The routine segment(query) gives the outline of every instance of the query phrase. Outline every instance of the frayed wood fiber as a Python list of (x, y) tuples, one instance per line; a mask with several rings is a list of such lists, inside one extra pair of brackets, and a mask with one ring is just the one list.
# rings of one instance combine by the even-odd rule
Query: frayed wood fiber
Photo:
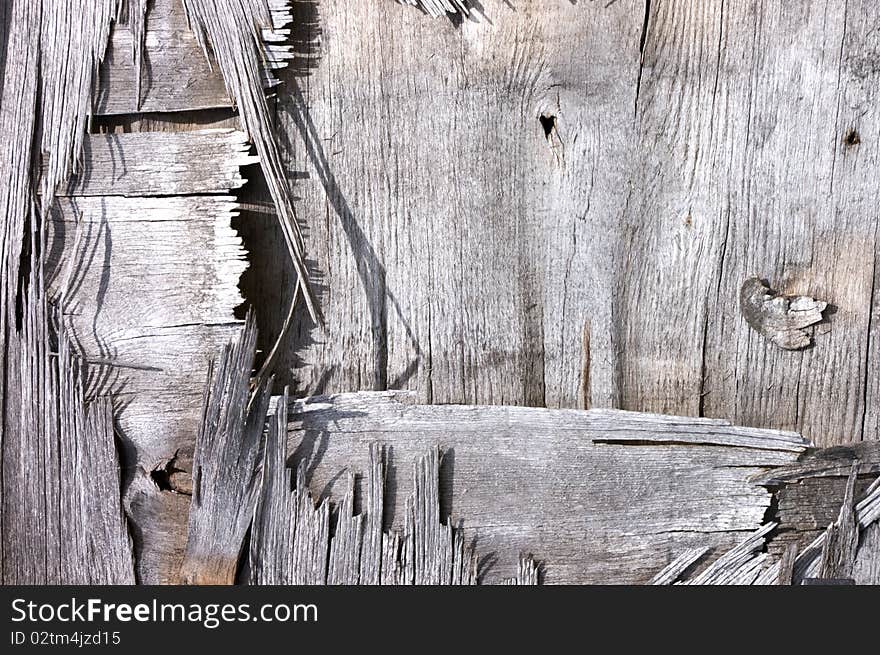
[(449, 14), (455, 14), (459, 13), (465, 16), (469, 16), (468, 0), (396, 0), (401, 4), (417, 7), (429, 15), (435, 18)]
[[(515, 407), (418, 405), (411, 394), (399, 392), (363, 392), (310, 398), (293, 402), (289, 419), (291, 464), (307, 463), (309, 489), (315, 494), (344, 497), (350, 487), (343, 471), (371, 470), (373, 443), (384, 444), (390, 457), (385, 467), (386, 489), (395, 488), (394, 496), (385, 500), (386, 529), (401, 529), (418, 522), (439, 526), (436, 515), (426, 514), (432, 506), (431, 486), (409, 480), (405, 472), (414, 466), (421, 476), (435, 474), (433, 461), (419, 462), (425, 450), (440, 446), (444, 453), (443, 465), (436, 470), (444, 499), (452, 499), (463, 537), (494, 560), (480, 582), (499, 582), (519, 576), (521, 555), (528, 552), (544, 564), (543, 580), (549, 583), (645, 583), (685, 549), (710, 547), (722, 553), (762, 526), (773, 497), (770, 491), (750, 482), (748, 477), (794, 462), (806, 447), (800, 436), (784, 432), (735, 427), (718, 420), (673, 417), (604, 410), (555, 410)], [(414, 553), (422, 552), (421, 544), (447, 543), (431, 532), (413, 542)]]
[[(153, 0), (145, 13), (141, 0), (131, 0), (134, 4), (114, 27), (105, 59), (100, 69), (99, 80), (94, 97), (94, 113), (102, 115), (119, 115), (137, 112), (175, 112), (230, 107), (234, 104), (224, 84), (223, 75), (213, 54), (209, 51), (207, 56), (188, 23), (185, 9), (181, 0)], [(276, 74), (293, 58), (290, 39), (291, 8), (286, 0), (273, 0), (269, 4), (272, 27), (261, 31), (262, 45), (261, 78), (264, 89), (271, 90), (281, 83)]]
[[(439, 451), (433, 450), (415, 462), (413, 491), (407, 500), (407, 519), (402, 531), (383, 531), (383, 518), (385, 511), (385, 452), (376, 444), (370, 445), (367, 475), (360, 483), (365, 495), (362, 513), (354, 514), (355, 475), (350, 469), (345, 475), (344, 487), (331, 531), (329, 498), (323, 498), (316, 507), (307, 479), (308, 462), (300, 462), (294, 471), (287, 467), (287, 394), (279, 399), (271, 421), (263, 465), (260, 497), (254, 519), (249, 557), (250, 581), (254, 584), (323, 584), (336, 585), (415, 584), (450, 585), (477, 584), (476, 558), (472, 546), (467, 546), (460, 531), (441, 519), (439, 493)], [(530, 580), (531, 569), (526, 567), (523, 574)]]
[(253, 317), (249, 316), (240, 338), (227, 346), (217, 362), (210, 370), (203, 403), (202, 422), (196, 441), (192, 467), (192, 501), (189, 513), (186, 548), (180, 577), (184, 584), (230, 584), (234, 582), (245, 534), (250, 525), (257, 498), (260, 454), (263, 449), (263, 430), (270, 397), (268, 388), (256, 389), (257, 401), (251, 408), (248, 403), (256, 340), (256, 330)]
[(298, 279), (297, 291), (294, 296), (282, 336), (289, 325), (297, 299), (301, 294), (313, 321), (319, 322), (318, 308), (309, 283), (304, 258), (304, 248), (300, 226), (294, 208), (286, 174), (272, 128), (271, 116), (262, 84), (263, 34), (276, 26), (272, 15), (277, 16), (283, 3), (274, 1), (271, 5), (265, 0), (183, 0), (188, 20), (207, 58), (211, 52), (216, 58), (230, 96), (239, 111), (243, 127), (256, 147), (264, 171), (269, 192), (276, 207), (280, 227)]
[(852, 580), (859, 584), (880, 584), (880, 542), (877, 538), (877, 527), (880, 514), (880, 477), (869, 487), (859, 502), (854, 502), (854, 489), (858, 464), (852, 464), (852, 471), (846, 481), (842, 502), (836, 520), (813, 542), (802, 547), (790, 542), (780, 557), (773, 557), (764, 546), (777, 529), (792, 530), (794, 526), (768, 522), (735, 547), (717, 558), (695, 575), (685, 575), (708, 551), (708, 547), (686, 550), (653, 578), (652, 584), (721, 585), (785, 585), (800, 584), (807, 578), (826, 580)]
[(5, 584), (134, 584), (135, 574), (131, 540), (120, 497), (120, 473), (115, 444), (111, 401), (103, 399), (87, 404), (83, 401), (82, 374), (83, 362), (74, 355), (62, 322), (57, 320), (57, 311), (47, 303), (40, 259), (35, 260), (25, 287), (19, 327), (11, 331), (5, 345), (5, 391), (2, 438), (3, 470), (0, 498), (2, 518), (0, 579)]
[(6, 583), (133, 583), (134, 570), (130, 539), (118, 496), (120, 479), (109, 403), (84, 403), (79, 361), (70, 345), (63, 322), (54, 316), (65, 311), (63, 294), (51, 308), (46, 297), (43, 260), (48, 246), (46, 225), (55, 189), (77, 169), (90, 112), (93, 83), (119, 3), (112, 0), (17, 0), (4, 8), (5, 45), (0, 130), (7, 142), (0, 156), (0, 216), (3, 230), (0, 257), (0, 364), (5, 372), (0, 388), (2, 474), (2, 580)]
[(63, 318), (77, 349), (90, 365), (85, 389), (89, 397), (113, 398), (116, 408), (116, 422), (125, 445), (128, 470), (125, 492), (126, 506), (137, 529), (138, 573), (143, 582), (175, 582), (186, 538), (185, 525), (189, 496), (159, 490), (152, 477), (170, 466), (189, 470), (197, 431), (209, 353), (217, 353), (242, 327), (233, 310), (243, 301), (238, 284), (247, 265), (242, 240), (230, 224), (240, 211), (236, 199), (228, 193), (245, 184), (240, 168), (253, 162), (244, 132), (225, 129), (180, 133), (138, 133), (88, 136), (85, 140), (81, 171), (62, 187), (49, 216), (46, 255), (50, 293), (66, 295), (67, 303)]

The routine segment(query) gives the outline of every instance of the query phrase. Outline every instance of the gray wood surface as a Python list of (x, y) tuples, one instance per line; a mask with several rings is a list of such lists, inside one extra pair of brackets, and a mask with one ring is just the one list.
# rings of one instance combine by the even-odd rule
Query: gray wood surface
[[(477, 583), (477, 558), (472, 545), (467, 545), (461, 530), (441, 514), (439, 478), (440, 454), (436, 445), (414, 462), (411, 493), (406, 502), (406, 517), (401, 530), (384, 532), (386, 469), (384, 449), (374, 443), (368, 447), (369, 463), (361, 486), (364, 490), (363, 511), (355, 513), (355, 474), (350, 470), (345, 477), (343, 494), (338, 497), (334, 525), (331, 533), (330, 502), (326, 497), (316, 506), (306, 478), (307, 462), (300, 462), (295, 469), (288, 468), (287, 395), (279, 399), (269, 429), (262, 469), (261, 486), (250, 544), (250, 581), (254, 584), (301, 584), (356, 585), (395, 584), (468, 585)], [(538, 568), (532, 560), (524, 560), (512, 582), (518, 584), (537, 584)]]
[(406, 522), (405, 499), (413, 488), (406, 474), (426, 449), (439, 446), (445, 455), (440, 474), (440, 507), (457, 525), (460, 520), (467, 543), (473, 539), (480, 556), (491, 556), (492, 565), (480, 572), (483, 582), (499, 581), (517, 576), (520, 554), (529, 553), (543, 565), (546, 583), (646, 582), (683, 550), (701, 545), (724, 551), (761, 526), (771, 500), (771, 492), (748, 481), (749, 476), (795, 461), (805, 443), (795, 434), (732, 427), (720, 421), (639, 415), (626, 412), (528, 409), (515, 407), (415, 405), (413, 397), (391, 393), (365, 393), (311, 398), (293, 403), (290, 419), (290, 466), (305, 465), (309, 487), (316, 498), (333, 497), (337, 502), (348, 493), (347, 471), (357, 475), (369, 471), (370, 443), (387, 447), (386, 528), (401, 528)]
[(64, 320), (78, 351), (90, 366), (85, 391), (89, 398), (105, 397), (113, 400), (116, 425), (124, 450), (126, 507), (130, 514), (138, 557), (138, 572), (141, 582), (176, 582), (187, 537), (186, 522), (193, 445), (199, 428), (208, 363), (241, 328), (233, 310), (242, 302), (237, 283), (246, 266), (241, 239), (231, 224), (238, 213), (238, 201), (227, 192), (245, 183), (239, 168), (253, 162), (246, 150), (243, 133), (228, 129), (177, 133), (162, 132), (95, 135), (86, 140), (81, 172), (56, 202), (50, 214), (46, 277), (53, 295), (65, 294)]
[[(97, 114), (126, 114), (140, 112), (167, 112), (225, 107), (233, 104), (215, 59), (206, 55), (195, 34), (190, 29), (182, 0), (152, 0), (146, 16), (140, 67), (133, 53), (137, 39), (131, 23), (115, 24), (106, 57), (100, 69), (98, 90), (94, 97), (94, 109)], [(288, 22), (289, 13), (283, 11), (284, 0), (271, 0), (268, 4), (280, 31), (275, 33), (266, 32), (264, 46), (268, 64), (260, 73), (264, 85), (271, 88), (279, 83), (273, 71), (286, 65), (291, 56), (289, 45), (281, 41), (286, 34), (282, 26)], [(144, 10), (142, 0), (136, 6), (132, 5), (129, 11), (136, 16)]]
[(256, 389), (252, 404), (250, 384), (256, 341), (255, 325), (250, 317), (238, 338), (226, 346), (210, 370), (202, 404), (202, 416), (192, 464), (192, 500), (189, 513), (186, 548), (180, 574), (182, 584), (211, 584), (228, 585), (234, 583), (246, 533), (250, 527), (259, 492), (259, 466), (264, 445), (263, 432), (270, 399), (269, 390), (265, 387)]
[[(366, 3), (294, 2), (294, 16), (312, 47), (301, 46), (303, 62), (286, 70), (276, 116), (304, 222), (327, 328), (319, 331), (304, 316), (285, 350), (286, 379), (298, 394), (390, 388), (416, 389), (422, 401), (587, 407), (597, 406), (726, 418), (738, 424), (798, 430), (820, 446), (875, 438), (880, 424), (875, 282), (878, 128), (872, 108), (878, 86), (876, 3), (813, 0), (791, 7), (695, 0), (571, 4), (560, 0), (488, 0), (469, 19), (441, 20), (390, 1)], [(812, 348), (783, 351), (755, 332), (739, 312), (739, 288), (756, 275), (780, 293), (809, 296), (829, 303), (825, 321), (816, 328)], [(279, 277), (279, 237), (266, 237), (253, 261), (266, 280)], [(266, 289), (259, 301), (270, 325), (281, 323), (286, 290)]]
[[(88, 0), (74, 12), (72, 3), (7, 2), (0, 14), (4, 54), (0, 58), (1, 77), (0, 130), (4, 143), (0, 157), (0, 386), (0, 579), (5, 584), (125, 584), (135, 582), (131, 543), (119, 496), (119, 468), (109, 404), (103, 401), (86, 403), (82, 389), (83, 365), (57, 316), (60, 310), (49, 305), (44, 285), (45, 220), (55, 187), (74, 170), (84, 136), (94, 72), (105, 48), (110, 23), (116, 11), (116, 0)], [(41, 176), (34, 173), (41, 153), (45, 154)]]

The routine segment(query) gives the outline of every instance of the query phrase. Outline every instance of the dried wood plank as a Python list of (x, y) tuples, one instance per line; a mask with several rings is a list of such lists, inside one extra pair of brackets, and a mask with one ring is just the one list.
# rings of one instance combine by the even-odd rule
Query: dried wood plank
[[(189, 25), (184, 7), (180, 0), (153, 0), (148, 11), (142, 1), (139, 6), (130, 8), (128, 15), (142, 21), (133, 25), (144, 30), (142, 37), (129, 21), (114, 27), (105, 60), (100, 69), (98, 91), (93, 101), (96, 114), (124, 114), (138, 112), (167, 112), (232, 106), (233, 102), (212, 54), (205, 52)], [(274, 71), (285, 66), (293, 55), (286, 38), (290, 31), (284, 28), (291, 18), (284, 0), (269, 0), (272, 29), (262, 32), (262, 50), (266, 61), (260, 73), (263, 86), (270, 88), (279, 84)], [(133, 55), (141, 38), (143, 43), (140, 55), (142, 64)]]
[(246, 533), (250, 526), (259, 491), (257, 483), (260, 457), (263, 447), (263, 430), (270, 399), (269, 388), (258, 389), (253, 405), (248, 402), (251, 395), (250, 384), (256, 340), (255, 325), (251, 317), (246, 323), (239, 338), (225, 348), (214, 370), (210, 371), (203, 403), (203, 415), (193, 458), (193, 494), (189, 514), (186, 549), (181, 570), (183, 584), (233, 584)]
[[(2, 37), (0, 131), (6, 143), (0, 158), (0, 270), (0, 378), (0, 447), (2, 451), (0, 551), (0, 579), (7, 584), (123, 584), (135, 582), (130, 538), (119, 496), (119, 471), (109, 406), (103, 402), (87, 404), (83, 401), (81, 362), (74, 357), (64, 326), (58, 322), (44, 291), (45, 216), (54, 188), (73, 170), (78, 159), (87, 118), (93, 74), (102, 55), (117, 3), (113, 0), (91, 0), (85, 3), (7, 2), (0, 13)], [(45, 165), (41, 175), (35, 175), (31, 165), (45, 152)], [(39, 207), (34, 200), (40, 191), (43, 197)]]
[(245, 184), (239, 167), (257, 163), (258, 159), (248, 154), (249, 148), (246, 135), (240, 131), (229, 129), (214, 129), (182, 133), (172, 132), (89, 135), (84, 142), (81, 173), (71, 177), (65, 188), (60, 188), (56, 196), (141, 196), (210, 194), (236, 189)]
[[(626, 203), (642, 3), (622, 0), (604, 9), (599, 3), (517, 2), (515, 11), (501, 0), (482, 1), (487, 20), (438, 21), (394, 2), (324, 3), (316, 13), (304, 2), (294, 8), (295, 20), (319, 38), (308, 57), (308, 77), (293, 69), (284, 72), (285, 92), (279, 96), (278, 129), (292, 171), (296, 171), (300, 213), (309, 227), (309, 257), (316, 259), (316, 280), (327, 288), (320, 302), (327, 329), (318, 335), (308, 318), (299, 319), (282, 360), (298, 394), (395, 388), (416, 390), (422, 402), (543, 405), (572, 407), (612, 405), (616, 396), (612, 290), (616, 252), (614, 230)], [(269, 289), (264, 306), (279, 305), (279, 291)], [(269, 260), (265, 276), (273, 275), (277, 264)], [(543, 125), (556, 118), (548, 138)], [(584, 353), (585, 332), (593, 334)]]
[[(877, 73), (868, 54), (876, 50), (876, 6), (864, 1), (813, 0), (793, 10), (698, 0), (563, 4), (539, 0), (522, 0), (513, 11), (501, 1), (485, 0), (482, 12), (491, 20), (437, 21), (389, 1), (298, 10), (297, 18), (326, 44), (345, 41), (341, 51), (315, 45), (306, 77), (285, 79), (290, 92), (280, 99), (279, 124), (292, 170), (309, 175), (300, 185), (329, 328), (320, 338), (303, 318), (283, 359), (298, 394), (393, 388), (416, 389), (422, 401), (572, 406), (598, 406), (727, 418), (738, 424), (799, 430), (819, 446), (857, 441), (877, 434), (877, 386), (875, 268), (878, 193), (872, 174), (878, 160), (873, 113)], [(755, 333), (738, 311), (742, 283), (759, 274), (784, 293), (813, 295), (831, 304), (811, 349), (784, 352)], [(279, 305), (279, 290), (269, 290), (265, 303)], [(268, 261), (264, 276), (277, 275), (277, 263)]]
[[(759, 21), (746, 4), (724, 3), (716, 111), (738, 118), (729, 166), (731, 177), (723, 210), (730, 216), (716, 295), (707, 329), (704, 411), (740, 423), (799, 430), (816, 445), (824, 446), (875, 438), (877, 432), (864, 428), (865, 418), (880, 397), (869, 393), (875, 383), (867, 371), (871, 312), (875, 312), (874, 283), (877, 219), (870, 207), (879, 198), (873, 178), (878, 153), (875, 139), (852, 145), (846, 138), (852, 132), (876, 133), (875, 117), (864, 109), (874, 104), (878, 70), (864, 64), (866, 53), (875, 50), (876, 4), (865, 2), (819, 1), (800, 3), (795, 12), (772, 6), (761, 7)], [(725, 309), (744, 280), (755, 275), (765, 278), (781, 293), (810, 295), (828, 301), (836, 310), (815, 337), (815, 347), (801, 352), (784, 352), (756, 336), (740, 317)], [(805, 138), (791, 139), (794, 130)], [(715, 120), (715, 132), (725, 129)]]
[[(381, 442), (389, 450), (386, 489), (394, 489), (393, 497), (386, 496), (386, 527), (399, 528), (420, 513), (403, 501), (414, 485), (396, 471), (406, 471), (427, 448), (442, 447), (447, 464), (439, 470), (441, 497), (462, 520), (465, 540), (475, 539), (478, 550), (492, 553), (497, 559), (483, 581), (500, 581), (517, 575), (520, 553), (527, 551), (546, 564), (545, 582), (646, 582), (684, 548), (709, 545), (725, 549), (740, 541), (742, 533), (759, 529), (771, 500), (769, 492), (746, 481), (750, 475), (794, 461), (799, 453), (778, 432), (766, 431), (763, 449), (759, 443), (761, 431), (751, 431), (737, 445), (736, 430), (718, 421), (667, 417), (655, 423), (661, 436), (652, 435), (651, 418), (619, 412), (616, 426), (609, 411), (543, 410), (517, 407), (427, 406), (412, 404), (413, 397), (393, 392), (349, 394), (311, 398), (295, 402), (289, 425), (293, 465), (308, 466), (311, 492), (341, 498), (346, 490), (338, 474), (344, 470), (369, 470), (370, 443)], [(411, 551), (415, 558), (421, 551), (416, 542)], [(432, 563), (423, 574), (429, 578), (434, 567)]]

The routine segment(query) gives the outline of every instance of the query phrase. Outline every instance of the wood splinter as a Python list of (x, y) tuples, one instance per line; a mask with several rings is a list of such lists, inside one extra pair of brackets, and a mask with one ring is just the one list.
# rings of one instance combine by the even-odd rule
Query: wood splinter
[(750, 326), (774, 344), (785, 350), (802, 350), (812, 344), (811, 332), (807, 328), (821, 322), (828, 303), (806, 296), (789, 296), (775, 293), (760, 278), (754, 277), (745, 281), (740, 291), (740, 306), (742, 315)]

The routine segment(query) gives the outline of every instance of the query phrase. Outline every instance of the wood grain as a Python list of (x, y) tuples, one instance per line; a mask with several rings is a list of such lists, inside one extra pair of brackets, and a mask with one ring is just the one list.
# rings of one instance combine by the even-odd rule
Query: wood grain
[(405, 474), (425, 448), (442, 447), (445, 462), (440, 471), (440, 507), (463, 525), (466, 542), (474, 539), (479, 553), (493, 557), (491, 569), (480, 572), (482, 582), (498, 581), (517, 576), (520, 553), (529, 553), (543, 564), (546, 583), (646, 582), (684, 549), (703, 545), (724, 551), (761, 526), (772, 494), (748, 481), (748, 476), (794, 461), (805, 444), (796, 434), (735, 428), (718, 421), (636, 415), (625, 412), (560, 410), (477, 406), (425, 406), (412, 404), (413, 397), (389, 392), (348, 394), (296, 401), (290, 416), (290, 466), (305, 465), (309, 487), (316, 498), (343, 498), (347, 492), (345, 471), (368, 472), (370, 443), (384, 444), (390, 454), (386, 482), (386, 529), (403, 526), (407, 514), (404, 500), (413, 488)]
[[(100, 68), (98, 90), (94, 97), (95, 114), (127, 114), (139, 112), (169, 112), (227, 107), (233, 104), (214, 56), (205, 51), (188, 23), (184, 4), (179, 0), (153, 0), (147, 7), (141, 67), (133, 56), (133, 43), (136, 39), (130, 23), (115, 24), (105, 59)], [(269, 0), (271, 15), (277, 25), (277, 32), (263, 32), (266, 66), (260, 72), (264, 86), (271, 88), (279, 83), (273, 71), (285, 66), (292, 55), (284, 37), (286, 33), (283, 27), (289, 20), (289, 14), (283, 10), (284, 0)]]
[(141, 582), (176, 582), (184, 548), (189, 489), (171, 480), (174, 470), (191, 471), (192, 448), (200, 425), (202, 396), (209, 362), (241, 327), (233, 312), (242, 301), (237, 282), (246, 265), (241, 240), (231, 224), (239, 209), (235, 198), (225, 194), (244, 183), (239, 167), (251, 163), (242, 132), (225, 129), (179, 133), (157, 132), (90, 136), (86, 141), (82, 171), (56, 202), (50, 215), (47, 257), (51, 293), (66, 296), (64, 320), (79, 353), (90, 366), (85, 382), (87, 398), (111, 398), (126, 465), (124, 480), (126, 503), (132, 522)]
[[(757, 4), (694, 0), (570, 4), (553, 0), (521, 0), (514, 9), (501, 1), (485, 0), (482, 12), (451, 21), (433, 18), (395, 2), (294, 4), (307, 62), (286, 71), (278, 108), (278, 134), (286, 148), (327, 320), (324, 332), (304, 318), (286, 348), (287, 377), (297, 394), (395, 388), (416, 390), (422, 401), (573, 407), (591, 406), (727, 418), (737, 424), (798, 430), (819, 446), (876, 438), (878, 386), (875, 280), (878, 128), (870, 109), (877, 89), (877, 8), (873, 3), (815, 0), (790, 10)], [(782, 293), (820, 298), (830, 305), (809, 349), (783, 352), (753, 331), (739, 312), (739, 288), (756, 275)], [(267, 237), (255, 265), (265, 278), (278, 277), (278, 237)], [(280, 307), (289, 292), (268, 288), (259, 304)]]

